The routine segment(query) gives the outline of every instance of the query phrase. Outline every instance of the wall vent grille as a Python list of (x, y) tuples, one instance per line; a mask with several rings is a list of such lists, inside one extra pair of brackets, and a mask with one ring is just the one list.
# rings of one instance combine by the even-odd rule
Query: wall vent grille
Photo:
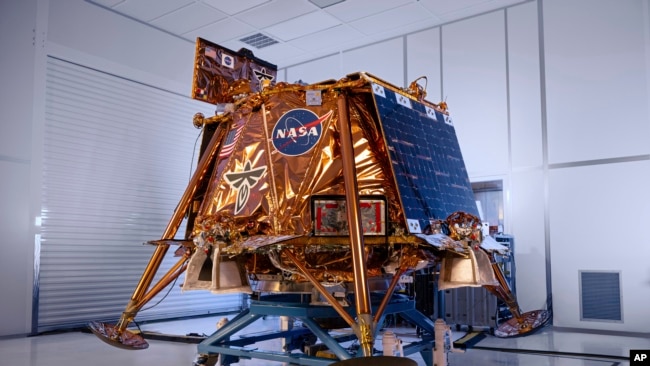
[(586, 271), (579, 271), (580, 277), (580, 300), (581, 320), (598, 321), (607, 321), (622, 322), (622, 304), (621, 306), (620, 272)]

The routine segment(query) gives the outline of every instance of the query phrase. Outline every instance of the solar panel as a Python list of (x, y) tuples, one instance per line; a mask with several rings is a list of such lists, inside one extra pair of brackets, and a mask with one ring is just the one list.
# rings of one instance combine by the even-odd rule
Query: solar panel
[(462, 211), (478, 216), (478, 211), (453, 124), (448, 116), (424, 104), (377, 84), (373, 83), (373, 94), (384, 133), (399, 194), (405, 216), (409, 222), (409, 232), (415, 233), (428, 226), (431, 219), (444, 219), (453, 212)]

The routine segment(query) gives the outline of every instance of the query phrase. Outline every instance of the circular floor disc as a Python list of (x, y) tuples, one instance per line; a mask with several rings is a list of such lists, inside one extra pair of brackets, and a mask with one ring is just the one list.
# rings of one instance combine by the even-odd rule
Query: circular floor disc
[(415, 366), (418, 364), (413, 360), (405, 357), (387, 356), (375, 356), (371, 357), (357, 357), (332, 363), (330, 366), (366, 366), (370, 365), (375, 366)]

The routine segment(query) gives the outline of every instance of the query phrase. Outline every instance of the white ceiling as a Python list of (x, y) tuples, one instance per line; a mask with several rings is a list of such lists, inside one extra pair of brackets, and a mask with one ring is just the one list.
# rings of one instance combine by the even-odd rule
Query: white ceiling
[[(277, 65), (281, 68), (330, 54), (398, 36), (531, 0), (346, 0), (322, 9), (308, 0), (86, 0), (92, 4), (97, 5), (182, 38), (192, 43), (199, 37), (236, 51), (244, 47), (252, 50), (255, 56)], [(243, 43), (240, 39), (258, 32), (279, 42), (259, 49)]]

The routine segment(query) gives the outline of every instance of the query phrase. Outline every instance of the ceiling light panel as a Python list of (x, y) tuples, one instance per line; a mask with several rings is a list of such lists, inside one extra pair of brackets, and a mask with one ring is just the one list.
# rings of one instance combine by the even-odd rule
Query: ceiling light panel
[(395, 9), (358, 20), (351, 23), (352, 26), (367, 35), (374, 35), (422, 21), (429, 20), (432, 25), (438, 23), (439, 20), (431, 15), (426, 9), (424, 9), (416, 3)]
[(149, 21), (193, 3), (193, 0), (126, 0), (112, 8), (117, 11), (131, 17), (145, 21)]
[(97, 4), (106, 7), (111, 8), (116, 5), (125, 1), (126, 0), (87, 0), (91, 3)]
[(497, 1), (491, 0), (457, 0), (453, 1), (443, 0), (419, 0), (419, 3), (442, 20), (449, 21), (465, 17), (483, 13), (507, 6), (530, 1), (531, 0), (501, 0)]
[(228, 40), (237, 39), (247, 34), (255, 32), (255, 28), (233, 18), (228, 18), (221, 21), (214, 23), (193, 31), (183, 34), (183, 37), (193, 42), (195, 41), (196, 37), (200, 37), (217, 44), (221, 45)]
[(197, 29), (226, 18), (227, 14), (208, 6), (200, 3), (196, 3), (191, 5), (187, 6), (158, 18), (151, 22), (155, 26), (176, 34), (183, 34), (193, 30)]
[(202, 2), (229, 15), (233, 15), (253, 8), (269, 2), (271, 0), (238, 0), (234, 1), (214, 0), (202, 0)]
[(456, 0), (452, 1), (444, 0), (421, 0), (422, 5), (434, 14), (441, 15), (453, 12), (460, 11), (464, 9), (470, 8), (479, 4), (484, 3), (488, 3), (492, 1), (488, 0)]
[(319, 7), (322, 9), (342, 2), (346, 0), (309, 0), (310, 2)]
[(349, 0), (326, 9), (328, 13), (345, 22), (353, 21), (373, 15), (395, 8), (414, 2), (411, 0), (367, 0), (363, 1), (357, 0)]
[(261, 29), (302, 15), (316, 10), (313, 4), (303, 0), (277, 0), (262, 5), (250, 10), (237, 15), (238, 18), (243, 20), (254, 27)]
[(283, 41), (294, 39), (310, 34), (315, 33), (338, 25), (342, 22), (332, 16), (322, 11), (315, 11), (269, 27), (265, 28), (265, 31), (277, 38)]
[(363, 34), (349, 26), (345, 25), (340, 25), (290, 41), (289, 43), (301, 49), (312, 52), (317, 52), (332, 49), (338, 50), (346, 48), (346, 45), (354, 44), (356, 40), (365, 38)]

